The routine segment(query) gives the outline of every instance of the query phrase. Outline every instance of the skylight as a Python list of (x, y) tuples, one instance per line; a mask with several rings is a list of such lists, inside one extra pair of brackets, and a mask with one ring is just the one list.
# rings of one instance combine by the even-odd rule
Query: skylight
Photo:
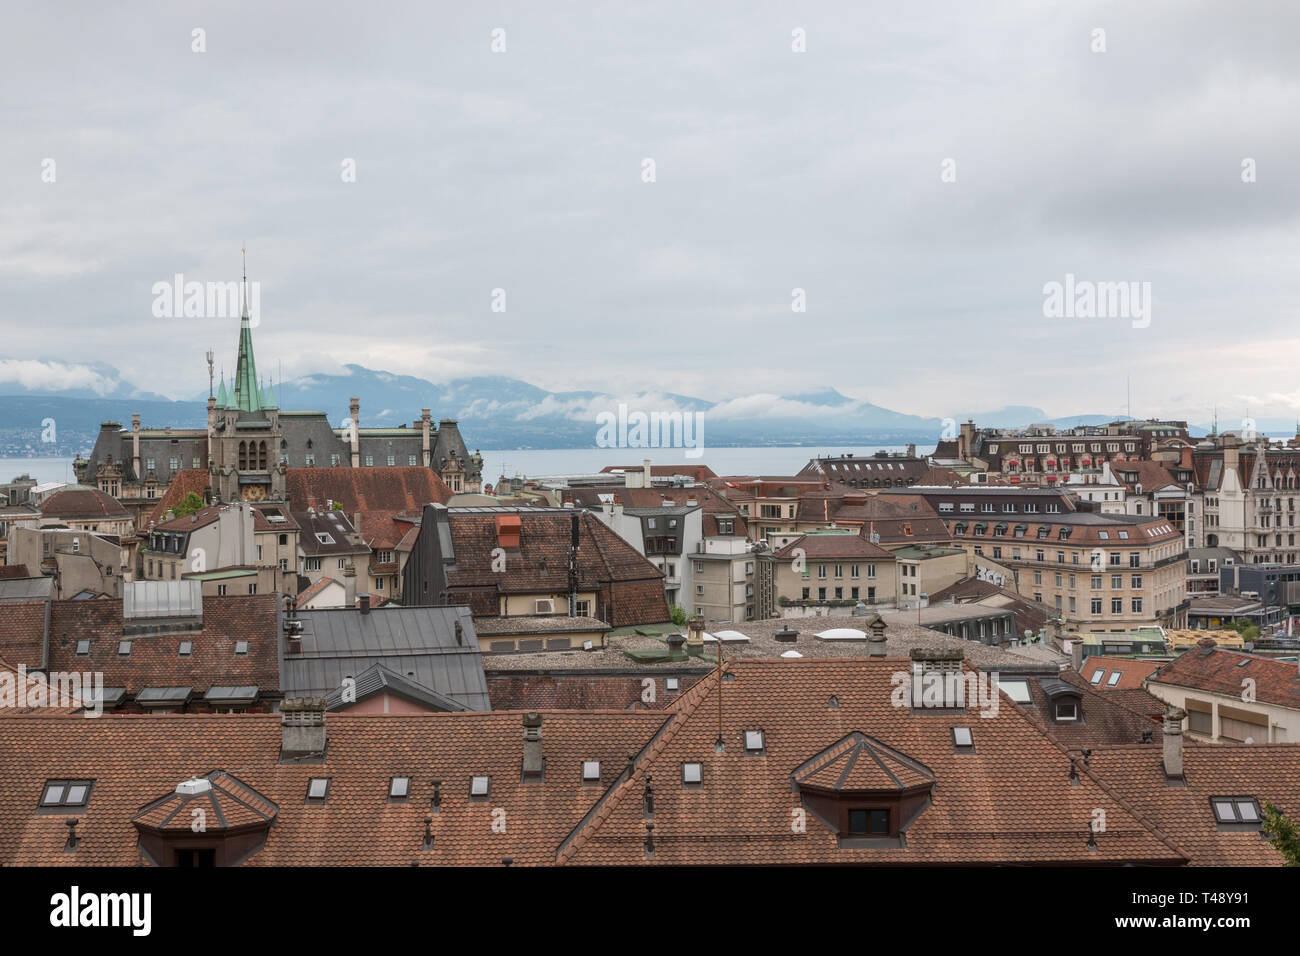
[(1217, 822), (1221, 824), (1240, 823), (1250, 824), (1259, 822), (1261, 818), (1257, 802), (1254, 798), (1242, 797), (1213, 797), (1210, 802)]
[(486, 776), (473, 776), (471, 780), (470, 793), (471, 796), (488, 796), (490, 788), (490, 777)]
[(954, 746), (961, 748), (969, 748), (973, 747), (973, 739), (971, 729), (964, 726), (952, 727)]
[(672, 692), (678, 691), (680, 686), (679, 678), (673, 677), (665, 678), (665, 690)]
[(582, 778), (584, 782), (599, 781), (600, 777), (600, 761), (587, 760), (582, 762)]
[(119, 656), (129, 656), (131, 652), (131, 641), (127, 640), (119, 641), (118, 648), (118, 652)]
[(235, 645), (234, 653), (238, 656), (247, 655), (249, 648), (249, 641), (238, 641)]
[(83, 780), (50, 780), (45, 783), (40, 803), (41, 809), (84, 809), (88, 802), (88, 797), (93, 781)]
[(684, 784), (692, 784), (699, 785), (702, 781), (702, 765), (697, 762), (682, 763), (682, 780)]
[(745, 751), (758, 752), (763, 750), (765, 743), (763, 731), (758, 730), (745, 731), (744, 737), (745, 743)]
[(193, 648), (193, 641), (181, 641), (179, 644), (179, 656), (191, 656)]
[(308, 789), (307, 798), (314, 800), (323, 800), (327, 796), (329, 783), (329, 778), (311, 778)]
[(1090, 679), (1091, 684), (1096, 685), (1101, 683), (1105, 675), (1105, 670), (1101, 668), (1097, 668), (1093, 673)]
[(87, 656), (90, 651), (90, 640), (78, 640), (76, 647), (76, 654), (79, 656)]
[(1003, 691), (1014, 701), (1018, 703), (1032, 703), (1032, 697), (1026, 680), (1015, 680), (1005, 681), (999, 680), (998, 687)]
[(390, 781), (390, 788), (389, 795), (390, 799), (403, 799), (409, 796), (409, 789), (410, 777), (393, 777)]
[(1117, 685), (1122, 677), (1121, 672), (1117, 670), (1111, 673), (1107, 681), (1107, 685), (1113, 687)]

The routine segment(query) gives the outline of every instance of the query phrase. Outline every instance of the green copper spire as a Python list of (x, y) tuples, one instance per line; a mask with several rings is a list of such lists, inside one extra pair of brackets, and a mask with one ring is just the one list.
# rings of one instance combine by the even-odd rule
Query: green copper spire
[(216, 407), (220, 409), (226, 409), (229, 405), (229, 396), (227, 391), (223, 373), (221, 377), (219, 389), (216, 398)]
[(237, 365), (233, 386), (234, 392), (232, 406), (241, 411), (251, 412), (260, 411), (263, 406), (257, 377), (252, 343), (247, 293), (246, 264), (244, 274), (241, 325)]

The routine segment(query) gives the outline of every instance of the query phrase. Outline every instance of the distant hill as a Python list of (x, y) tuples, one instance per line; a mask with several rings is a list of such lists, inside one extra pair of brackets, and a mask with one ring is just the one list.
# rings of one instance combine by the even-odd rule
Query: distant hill
[[(352, 364), (339, 373), (313, 375), (283, 383), (277, 390), (278, 401), (286, 409), (323, 411), (338, 425), (347, 418), (349, 397), (360, 397), (362, 427), (389, 426), (418, 421), (421, 408), (430, 408), (436, 418), (456, 418), (470, 449), (595, 447), (601, 416), (702, 413), (704, 446), (935, 444), (945, 427), (944, 419), (908, 414), (850, 398), (829, 387), (786, 395), (755, 393), (716, 402), (679, 394), (641, 392), (615, 396), (591, 390), (554, 392), (506, 376), (476, 376), (439, 383)], [(111, 365), (67, 366), (69, 385), (51, 390), (50, 368), (17, 368), (7, 380), (0, 361), (0, 425), (0, 457), (67, 455), (89, 449), (103, 419), (129, 424), (132, 412), (139, 412), (146, 427), (203, 427), (206, 392), (191, 401), (173, 401), (132, 387)], [(971, 418), (980, 426), (1015, 427), (1042, 422), (1060, 427), (1108, 422), (1115, 416), (1083, 415), (1052, 419), (1036, 406), (1014, 406), (995, 410), (955, 415), (955, 423)], [(1258, 427), (1271, 434), (1291, 434), (1288, 422), (1261, 419)], [(56, 443), (41, 442), (44, 420), (56, 421)]]

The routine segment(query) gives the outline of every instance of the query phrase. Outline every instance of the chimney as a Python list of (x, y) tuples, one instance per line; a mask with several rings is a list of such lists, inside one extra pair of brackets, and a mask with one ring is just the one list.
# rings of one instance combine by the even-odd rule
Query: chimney
[(643, 487), (648, 488), (652, 487), (652, 477), (651, 460), (647, 458), (648, 459), (643, 459), (643, 464), (642, 468), (643, 474)]
[(350, 415), (351, 423), (350, 427), (351, 463), (352, 467), (359, 467), (360, 463), (359, 442), (359, 397), (350, 397)]
[(425, 467), (430, 466), (431, 456), (431, 409), (425, 407), (421, 412), (422, 446), (422, 459)]
[(326, 748), (326, 731), (325, 722), (326, 700), (322, 696), (301, 698), (287, 698), (281, 702), (282, 730), (281, 761), (323, 753)]
[(523, 718), (524, 733), (523, 780), (541, 780), (544, 775), (544, 760), (542, 752), (542, 740), (541, 729), (543, 718), (541, 713), (526, 713)]
[(879, 614), (874, 614), (865, 622), (869, 630), (868, 643), (868, 657), (882, 658), (887, 656), (887, 643), (885, 634), (886, 624)]
[(140, 414), (132, 414), (132, 453), (133, 471), (138, 481), (142, 479), (141, 468), (140, 445)]
[(1183, 782), (1184, 778), (1182, 730), (1182, 721), (1187, 715), (1185, 710), (1169, 704), (1163, 717), (1163, 764), (1167, 783)]
[(497, 514), (496, 519), (496, 526), (498, 546), (504, 550), (518, 550), (521, 546), (521, 529), (522, 523), (520, 515), (516, 513), (509, 514)]
[(357, 572), (353, 561), (350, 557), (346, 562), (344, 570), (344, 578), (343, 582), (345, 589), (345, 607), (352, 608), (356, 607), (356, 584)]
[(371, 607), (370, 602), (370, 595), (367, 593), (363, 593), (359, 595), (359, 607), (361, 615), (369, 615)]

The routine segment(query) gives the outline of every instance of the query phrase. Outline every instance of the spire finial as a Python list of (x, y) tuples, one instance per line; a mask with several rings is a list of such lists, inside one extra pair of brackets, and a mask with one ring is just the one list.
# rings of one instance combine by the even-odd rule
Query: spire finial
[(246, 245), (241, 248), (241, 253), (243, 260), (243, 290), (242, 313), (241, 318), (247, 320), (249, 317), (247, 287), (246, 254)]

